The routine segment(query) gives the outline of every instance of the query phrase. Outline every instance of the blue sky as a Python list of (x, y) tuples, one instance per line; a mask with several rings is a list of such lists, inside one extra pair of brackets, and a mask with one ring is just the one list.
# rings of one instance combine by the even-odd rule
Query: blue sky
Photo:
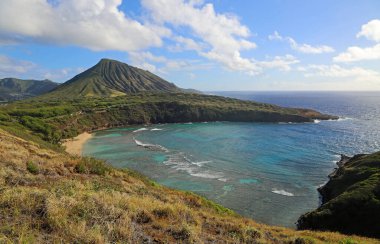
[(263, 1), (241, 0), (140, 0), (10, 0), (0, 2), (0, 78), (9, 77), (47, 79), (63, 82), (95, 64), (102, 58), (112, 58), (148, 70), (182, 87), (204, 90), (380, 90), (380, 0), (339, 0), (333, 1), (269, 0)]

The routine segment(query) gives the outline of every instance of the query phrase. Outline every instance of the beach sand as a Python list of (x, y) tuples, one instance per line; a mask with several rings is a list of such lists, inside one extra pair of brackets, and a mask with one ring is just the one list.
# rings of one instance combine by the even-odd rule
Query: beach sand
[(87, 140), (89, 140), (92, 136), (92, 134), (85, 132), (75, 137), (74, 138), (65, 140), (62, 144), (67, 149), (65, 149), (69, 154), (76, 155), (82, 155), (82, 152), (83, 146)]

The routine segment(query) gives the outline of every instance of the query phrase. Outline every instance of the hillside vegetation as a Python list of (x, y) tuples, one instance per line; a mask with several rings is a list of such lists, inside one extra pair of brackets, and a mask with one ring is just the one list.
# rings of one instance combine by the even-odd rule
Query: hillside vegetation
[(184, 122), (219, 121), (262, 122), (311, 122), (315, 119), (334, 119), (338, 117), (321, 114), (315, 111), (307, 109), (301, 109), (285, 108), (273, 105), (215, 96), (185, 93), (145, 93), (140, 93), (108, 98), (82, 98), (70, 100), (66, 99), (46, 99), (45, 97), (16, 102), (2, 106), (0, 113), (0, 128), (18, 130), (22, 128), (29, 130), (46, 141), (57, 144), (62, 139), (72, 137), (85, 131), (135, 124)]
[(47, 93), (52, 90), (58, 86), (58, 84), (53, 82), (49, 80), (25, 80), (13, 78), (5, 78), (0, 80), (0, 101), (10, 101), (23, 99), (32, 97)]
[(60, 151), (50, 149), (33, 142), (38, 140), (31, 137), (28, 141), (12, 135), (0, 129), (0, 243), (158, 243), (376, 243), (376, 240), (353, 236), (349, 237), (340, 234), (327, 232), (297, 231), (284, 228), (267, 226), (239, 216), (232, 211), (194, 194), (170, 189), (159, 185), (132, 171), (113, 168), (102, 161), (89, 158), (74, 157)]
[(343, 157), (339, 168), (331, 175), (328, 183), (319, 190), (323, 198), (323, 205), (316, 210), (302, 216), (299, 220), (298, 225), (300, 229), (313, 229), (337, 231), (348, 234), (357, 234), (380, 238), (380, 152), (367, 155), (357, 155), (351, 158), (347, 158)]

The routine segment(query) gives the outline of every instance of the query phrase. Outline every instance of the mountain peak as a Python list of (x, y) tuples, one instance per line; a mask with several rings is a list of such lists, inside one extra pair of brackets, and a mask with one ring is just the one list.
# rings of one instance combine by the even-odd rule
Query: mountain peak
[(106, 97), (147, 91), (160, 92), (177, 92), (182, 90), (173, 84), (150, 72), (136, 67), (131, 66), (125, 63), (115, 60), (103, 58), (96, 65), (85, 71), (79, 74), (70, 80), (66, 82), (53, 91), (51, 95), (73, 98), (80, 97)]
[(112, 59), (107, 58), (103, 58), (96, 64), (111, 63), (117, 63), (124, 64), (129, 65), (125, 63), (123, 63), (120, 61)]

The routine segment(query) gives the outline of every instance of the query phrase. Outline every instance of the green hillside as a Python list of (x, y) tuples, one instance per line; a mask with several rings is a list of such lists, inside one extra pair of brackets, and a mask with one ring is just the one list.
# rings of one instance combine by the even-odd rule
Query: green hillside
[(334, 116), (325, 115), (313, 110), (307, 109), (284, 108), (279, 106), (216, 96), (187, 93), (155, 93), (144, 92), (114, 97), (95, 97), (71, 99), (53, 98), (48, 99), (44, 96), (22, 101), (15, 102), (2, 107), (0, 115), (0, 126), (7, 128), (21, 127), (26, 128), (46, 141), (57, 143), (63, 138), (69, 138), (85, 131), (92, 131), (98, 129), (137, 124), (162, 123), (220, 121), (253, 122), (311, 122), (315, 119), (338, 119)]
[(49, 80), (25, 80), (13, 78), (5, 78), (0, 80), (0, 101), (7, 101), (18, 100), (36, 96), (46, 93), (52, 90), (58, 86), (58, 84), (53, 82)]
[(221, 240), (231, 243), (376, 243), (376, 240), (357, 237), (351, 237), (329, 232), (297, 231), (263, 225), (237, 215), (230, 210), (193, 194), (169, 189), (150, 181), (134, 172), (113, 168), (100, 160), (70, 156), (64, 153), (61, 143), (62, 139), (73, 137), (83, 132), (135, 124), (216, 121), (262, 122), (312, 122), (316, 119), (337, 119), (337, 117), (323, 114), (310, 109), (286, 108), (270, 104), (186, 92), (152, 74), (116, 61), (102, 60), (94, 67), (80, 74), (51, 92), (34, 98), (4, 104), (0, 111), (0, 215), (0, 242), (42, 243), (51, 242), (112, 243), (215, 243)]
[(133, 93), (148, 91), (165, 92), (178, 92), (182, 90), (169, 82), (148, 71), (140, 69), (118, 61), (107, 59), (102, 59), (99, 63), (87, 70), (81, 73), (58, 87), (52, 92), (46, 95), (49, 97), (75, 98), (82, 97), (110, 97)]
[(12, 132), (20, 136), (14, 136), (0, 128), (0, 243), (277, 243), (297, 244), (304, 243), (316, 243), (367, 244), (377, 243), (377, 240), (354, 236), (347, 236), (331, 232), (297, 231), (290, 229), (265, 225), (237, 215), (230, 210), (192, 193), (175, 190), (159, 185), (130, 170), (113, 168), (101, 160), (71, 156), (63, 152), (61, 148), (51, 149), (51, 145), (38, 143), (39, 139), (20, 128)]
[(330, 177), (329, 183), (319, 189), (323, 199), (323, 205), (316, 210), (303, 215), (299, 220), (298, 225), (300, 229), (307, 229), (337, 231), (348, 234), (355, 234), (373, 237), (380, 238), (380, 152), (367, 155), (356, 155), (351, 158), (347, 157), (343, 157), (339, 164), (340, 166)]

